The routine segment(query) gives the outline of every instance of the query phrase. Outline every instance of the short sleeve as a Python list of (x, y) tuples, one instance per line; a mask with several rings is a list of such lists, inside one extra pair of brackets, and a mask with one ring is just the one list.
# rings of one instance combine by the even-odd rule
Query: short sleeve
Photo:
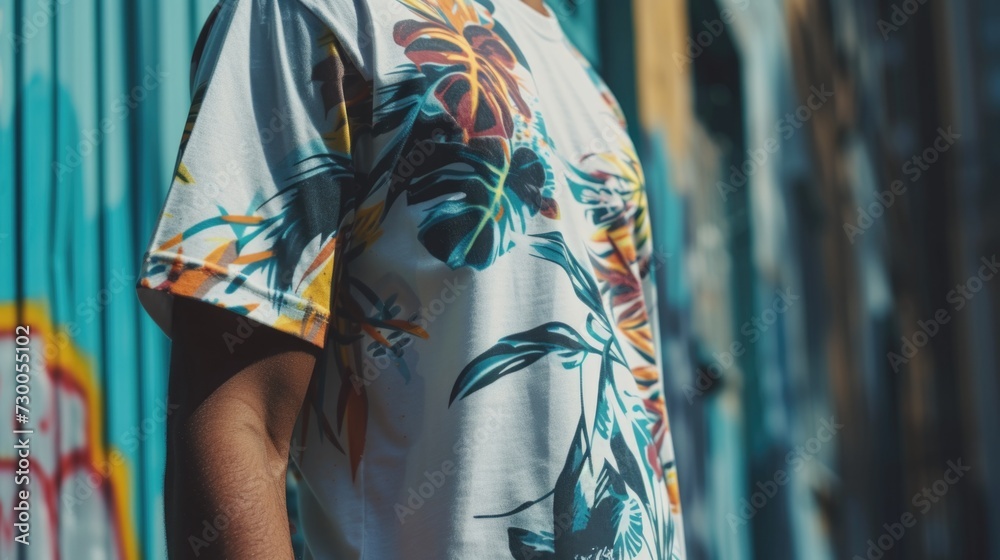
[(339, 233), (349, 215), (356, 179), (351, 149), (356, 136), (349, 109), (365, 97), (364, 85), (354, 81), (334, 34), (296, 0), (224, 0), (205, 26), (193, 63), (193, 98), (168, 196), (142, 263), (137, 287), (142, 305), (169, 336), (172, 299), (177, 296), (202, 300), (322, 346), (333, 306)]

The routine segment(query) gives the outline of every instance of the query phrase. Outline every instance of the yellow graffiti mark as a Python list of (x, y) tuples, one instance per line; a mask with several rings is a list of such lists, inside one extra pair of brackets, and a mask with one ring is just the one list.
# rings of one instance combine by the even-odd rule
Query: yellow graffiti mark
[[(13, 332), (18, 325), (30, 326), (32, 340), (55, 341), (57, 352), (45, 352), (46, 366), (50, 370), (57, 369), (63, 372), (67, 379), (83, 389), (85, 410), (89, 412), (89, 442), (91, 446), (92, 468), (98, 472), (106, 472), (114, 500), (110, 513), (117, 522), (115, 529), (119, 532), (125, 560), (138, 560), (139, 554), (136, 530), (133, 521), (134, 517), (127, 494), (130, 477), (127, 463), (121, 451), (105, 449), (103, 438), (103, 423), (105, 418), (102, 397), (93, 373), (94, 369), (90, 359), (78, 348), (64, 329), (54, 328), (47, 305), (38, 301), (21, 304), (22, 319), (18, 320), (18, 305), (12, 302), (0, 302), (0, 333)], [(116, 453), (122, 460), (109, 460), (109, 453)], [(104, 467), (98, 464), (99, 460), (104, 462)]]

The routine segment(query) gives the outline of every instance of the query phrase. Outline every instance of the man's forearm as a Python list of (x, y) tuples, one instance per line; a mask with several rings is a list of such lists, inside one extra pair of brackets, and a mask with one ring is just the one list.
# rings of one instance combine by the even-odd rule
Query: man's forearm
[(170, 500), (166, 508), (169, 552), (172, 559), (258, 558), (271, 559), (292, 558), (285, 494), (287, 454), (273, 445), (269, 437), (258, 428), (260, 424), (238, 399), (226, 399), (224, 395), (215, 395), (212, 401), (201, 407), (174, 432), (165, 491)]
[(252, 342), (234, 352), (226, 345), (224, 333), (236, 332), (240, 326), (234, 313), (180, 298), (175, 304), (169, 399), (177, 408), (168, 418), (165, 505), (168, 550), (172, 559), (250, 559), (283, 560), (292, 558), (285, 492), (288, 450), (295, 421), (305, 399), (318, 349), (284, 333), (261, 327), (252, 333)]

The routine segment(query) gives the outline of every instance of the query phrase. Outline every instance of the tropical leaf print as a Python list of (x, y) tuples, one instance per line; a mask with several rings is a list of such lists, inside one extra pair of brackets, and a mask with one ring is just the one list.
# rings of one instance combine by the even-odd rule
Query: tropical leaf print
[(523, 58), (505, 38), (506, 32), (498, 32), (502, 27), (493, 20), (488, 10), (468, 0), (400, 0), (422, 19), (401, 21), (395, 25), (394, 36), (396, 43), (405, 48), (405, 54), (433, 83), (434, 95), (449, 114), (453, 116), (468, 138), (495, 136), (511, 139), (515, 131), (514, 114), (518, 113), (526, 120), (531, 119), (531, 111), (521, 93), (516, 70)]
[(293, 277), (289, 273), (300, 263), (306, 246), (314, 240), (318, 239), (322, 249), (308, 265), (307, 270), (314, 270), (332, 257), (336, 246), (336, 234), (344, 215), (342, 208), (342, 191), (350, 191), (349, 183), (354, 175), (345, 156), (334, 154), (324, 154), (310, 175), (303, 177), (296, 176), (297, 181), (278, 193), (272, 200), (282, 200), (282, 209), (275, 217), (266, 221), (275, 223), (267, 237), (272, 239), (273, 260), (268, 261), (270, 284), (280, 290), (292, 288)]
[(598, 282), (602, 287), (602, 291), (608, 295), (618, 328), (633, 348), (642, 354), (647, 361), (655, 360), (652, 333), (648, 318), (637, 260), (635, 242), (632, 225), (626, 222), (619, 223), (597, 231), (591, 239), (590, 261)]
[(522, 528), (510, 527), (508, 531), (508, 544), (512, 557), (516, 560), (548, 560), (554, 558), (554, 534), (550, 532), (535, 533)]
[[(614, 369), (627, 367), (610, 320), (601, 299), (598, 284), (587, 269), (577, 260), (559, 232), (534, 235), (533, 254), (564, 269), (578, 298), (591, 309), (586, 330), (595, 344), (566, 324), (552, 323), (506, 337), (470, 362), (460, 373), (452, 389), (451, 402), (466, 399), (505, 376), (522, 371), (545, 357), (561, 357), (563, 369), (578, 369), (583, 380), (585, 360), (600, 360), (597, 378), (597, 401), (591, 406), (585, 404), (567, 458), (551, 492), (505, 513), (477, 516), (489, 518), (512, 516), (551, 498), (552, 502), (552, 527), (537, 531), (512, 526), (508, 530), (509, 551), (513, 558), (670, 558), (671, 542), (661, 522), (670, 516), (659, 468), (659, 459), (641, 400), (618, 389)], [(589, 426), (587, 410), (593, 410)], [(585, 397), (581, 384), (581, 403)]]
[[(402, 68), (390, 74), (390, 76), (398, 76), (397, 80), (378, 88), (375, 94), (378, 98), (374, 108), (374, 135), (383, 136), (399, 130), (404, 134), (409, 132), (403, 125), (408, 122), (412, 122), (423, 107), (428, 95), (428, 77), (419, 73), (413, 65), (404, 65)], [(403, 142), (394, 142), (389, 144), (395, 148), (391, 151), (391, 156), (399, 155)], [(382, 160), (389, 161), (387, 157)]]
[[(574, 198), (583, 205), (593, 224), (598, 227), (604, 227), (617, 222), (625, 221), (638, 226), (646, 225), (645, 208), (644, 179), (638, 157), (631, 143), (626, 137), (621, 136), (621, 146), (612, 152), (589, 154), (582, 157), (578, 164), (569, 164), (568, 182)], [(643, 243), (648, 240), (648, 235), (641, 239)]]
[[(510, 142), (496, 137), (474, 138), (465, 143), (449, 122), (440, 118), (434, 121), (421, 121), (416, 124), (412, 136), (431, 144), (416, 166), (406, 161), (407, 169), (395, 173), (410, 179), (395, 183), (387, 195), (387, 205), (405, 191), (408, 205), (424, 205), (424, 218), (419, 224), (418, 239), (432, 255), (453, 268), (468, 266), (480, 270), (489, 266), (512, 246), (511, 231), (525, 232), (528, 217), (540, 214), (549, 215), (557, 205), (548, 195), (548, 173), (545, 165), (535, 152), (523, 147), (513, 148)], [(413, 146), (421, 141), (412, 140)]]
[[(636, 356), (631, 361), (631, 371), (644, 403), (645, 414), (649, 419), (655, 445), (648, 452), (652, 456), (670, 448), (667, 414), (661, 388), (660, 371), (656, 362), (654, 334), (648, 313), (646, 293), (652, 290), (651, 266), (652, 244), (644, 180), (634, 147), (623, 135), (617, 146), (607, 152), (588, 154), (576, 165), (570, 165), (569, 184), (575, 199), (583, 204), (595, 230), (587, 240), (588, 257), (602, 297), (606, 298), (615, 327)], [(610, 109), (614, 110), (618, 106), (600, 81), (598, 90), (606, 93)], [(679, 512), (679, 500), (672, 500), (674, 510)], [(661, 479), (665, 473), (657, 466), (657, 474)]]
[(593, 277), (579, 262), (573, 255), (560, 232), (551, 232), (531, 236), (539, 240), (532, 244), (535, 256), (556, 264), (565, 270), (571, 281), (577, 298), (596, 314), (603, 317), (604, 311), (598, 286)]
[(585, 352), (595, 352), (573, 329), (564, 324), (555, 322), (546, 324), (525, 332), (505, 337), (495, 346), (472, 361), (464, 368), (455, 383), (449, 400), (450, 404), (488, 386), (502, 377), (524, 369), (553, 352), (564, 360), (564, 364), (568, 367), (579, 364)]
[(468, 266), (482, 271), (514, 246), (514, 235), (526, 232), (528, 218), (538, 215), (558, 220), (559, 208), (551, 193), (554, 183), (550, 169), (531, 144), (521, 141), (535, 117), (522, 92), (522, 74), (527, 75), (526, 61), (506, 31), (492, 19), (492, 4), (486, 1), (452, 0), (399, 0), (418, 18), (397, 22), (393, 36), (411, 62), (396, 69), (397, 80), (380, 88), (374, 108), (376, 135), (396, 135), (379, 156), (370, 175), (372, 183), (387, 187), (382, 218), (387, 216), (395, 201), (405, 193), (408, 206), (421, 206), (418, 239), (431, 255), (455, 269)]
[(631, 452), (622, 427), (631, 425), (640, 445), (648, 441), (648, 436), (625, 412), (621, 398), (610, 377), (610, 361), (604, 356), (598, 383), (600, 387), (596, 411), (597, 417), (606, 419), (600, 426), (596, 423), (588, 429), (585, 416), (581, 415), (574, 439), (553, 491), (540, 499), (529, 502), (509, 513), (482, 517), (503, 517), (514, 515), (547, 499), (552, 498), (552, 530), (534, 531), (519, 527), (509, 527), (508, 532), (509, 549), (513, 558), (664, 558), (660, 535), (656, 528), (658, 521), (668, 515), (653, 485), (649, 466), (642, 467)]
[[(347, 157), (339, 154), (319, 153), (284, 169), (287, 176), (283, 189), (249, 212), (233, 214), (218, 206), (219, 215), (197, 222), (159, 246), (156, 250), (180, 252), (184, 241), (206, 234), (216, 228), (224, 227), (230, 230), (214, 251), (205, 256), (205, 265), (215, 267), (223, 277), (228, 267), (238, 272), (227, 288), (228, 294), (240, 289), (248, 277), (263, 270), (276, 305), (280, 307), (285, 293), (306, 292), (318, 301), (328, 301), (330, 274), (339, 225), (344, 216), (341, 194), (350, 190), (349, 182), (352, 175)], [(319, 243), (320, 249), (312, 259), (304, 258), (305, 248), (313, 242)], [(268, 240), (266, 250), (248, 249), (257, 238)], [(184, 288), (185, 294), (201, 288), (193, 284), (195, 276), (182, 279), (188, 286)], [(216, 276), (199, 274), (201, 283), (220, 280)], [(304, 271), (296, 273), (299, 263), (308, 262)], [(306, 287), (301, 284), (311, 277), (314, 281)], [(175, 283), (185, 274), (180, 271)], [(327, 272), (316, 277), (316, 271)]]
[(363, 132), (367, 132), (371, 124), (357, 116), (368, 114), (372, 101), (371, 88), (353, 64), (345, 64), (340, 50), (340, 46), (331, 30), (327, 30), (319, 39), (319, 44), (325, 55), (313, 68), (312, 79), (319, 83), (319, 90), (328, 118), (333, 115), (333, 125), (324, 135), (324, 140), (332, 151), (348, 154), (352, 153), (352, 142)]
[[(313, 68), (312, 79), (317, 82), (328, 118), (333, 115), (331, 126), (324, 135), (325, 146), (303, 146), (277, 166), (274, 173), (279, 179), (279, 191), (249, 212), (232, 214), (220, 205), (219, 215), (194, 224), (158, 248), (165, 251), (214, 227), (227, 226), (232, 230), (231, 242), (223, 243), (218, 250), (218, 266), (240, 266), (240, 275), (228, 288), (229, 292), (240, 289), (245, 278), (260, 270), (265, 270), (268, 285), (281, 305), (280, 294), (300, 291), (301, 283), (318, 271), (329, 269), (337, 246), (337, 233), (348, 212), (355, 204), (355, 175), (350, 139), (361, 131), (348, 126), (348, 108), (370, 100), (370, 90), (354, 69), (347, 71), (331, 31), (319, 37), (317, 46), (322, 54)], [(177, 180), (187, 184), (195, 181), (182, 160), (196, 123), (207, 88), (207, 82), (200, 85), (195, 92), (181, 144), (176, 173)], [(319, 243), (320, 249), (296, 278), (295, 269), (303, 262), (306, 249), (311, 243)], [(261, 237), (268, 241), (268, 250), (249, 253), (245, 249)], [(306, 289), (323, 290), (321, 285)]]
[[(430, 336), (421, 326), (414, 321), (398, 318), (403, 308), (396, 304), (396, 294), (384, 300), (371, 288), (355, 278), (348, 278), (349, 289), (356, 295), (345, 301), (344, 310), (352, 319), (372, 340), (368, 347), (370, 354), (375, 357), (386, 355), (398, 358), (402, 356), (403, 348), (415, 337), (426, 339)], [(409, 373), (403, 367), (400, 371), (405, 381), (409, 382)], [(361, 310), (361, 301), (369, 306), (372, 310), (366, 313)]]
[[(365, 335), (372, 341), (366, 350), (370, 356), (390, 356), (405, 382), (410, 382), (410, 374), (402, 360), (402, 350), (413, 337), (427, 339), (430, 335), (417, 322), (399, 318), (402, 308), (395, 304), (396, 295), (383, 299), (370, 286), (346, 273), (341, 281), (342, 287), (338, 290), (334, 314), (337, 326), (329, 342), (332, 349), (328, 358), (334, 361), (340, 376), (335, 430), (320, 432), (335, 441), (346, 438), (346, 444), (337, 443), (337, 447), (346, 453), (350, 460), (352, 476), (356, 476), (362, 459), (366, 443), (369, 405), (368, 388), (370, 381), (362, 353), (357, 344)], [(313, 402), (322, 402), (320, 387), (308, 397)], [(328, 423), (320, 406), (316, 411), (321, 423)]]

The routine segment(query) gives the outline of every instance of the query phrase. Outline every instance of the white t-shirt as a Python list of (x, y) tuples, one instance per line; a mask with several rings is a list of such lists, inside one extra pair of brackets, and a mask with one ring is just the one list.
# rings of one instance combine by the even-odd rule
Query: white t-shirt
[[(144, 262), (139, 292), (145, 307), (169, 334), (170, 294), (207, 301), (323, 347), (323, 355), (295, 431), (292, 458), (301, 474), (300, 512), (309, 559), (676, 559), (685, 557), (676, 472), (663, 397), (651, 265), (653, 251), (641, 169), (618, 106), (595, 72), (569, 43), (555, 19), (514, 0), (225, 0), (206, 26), (195, 55), (192, 110), (181, 146), (174, 181)], [(234, 352), (254, 339), (230, 332), (226, 339)]]

